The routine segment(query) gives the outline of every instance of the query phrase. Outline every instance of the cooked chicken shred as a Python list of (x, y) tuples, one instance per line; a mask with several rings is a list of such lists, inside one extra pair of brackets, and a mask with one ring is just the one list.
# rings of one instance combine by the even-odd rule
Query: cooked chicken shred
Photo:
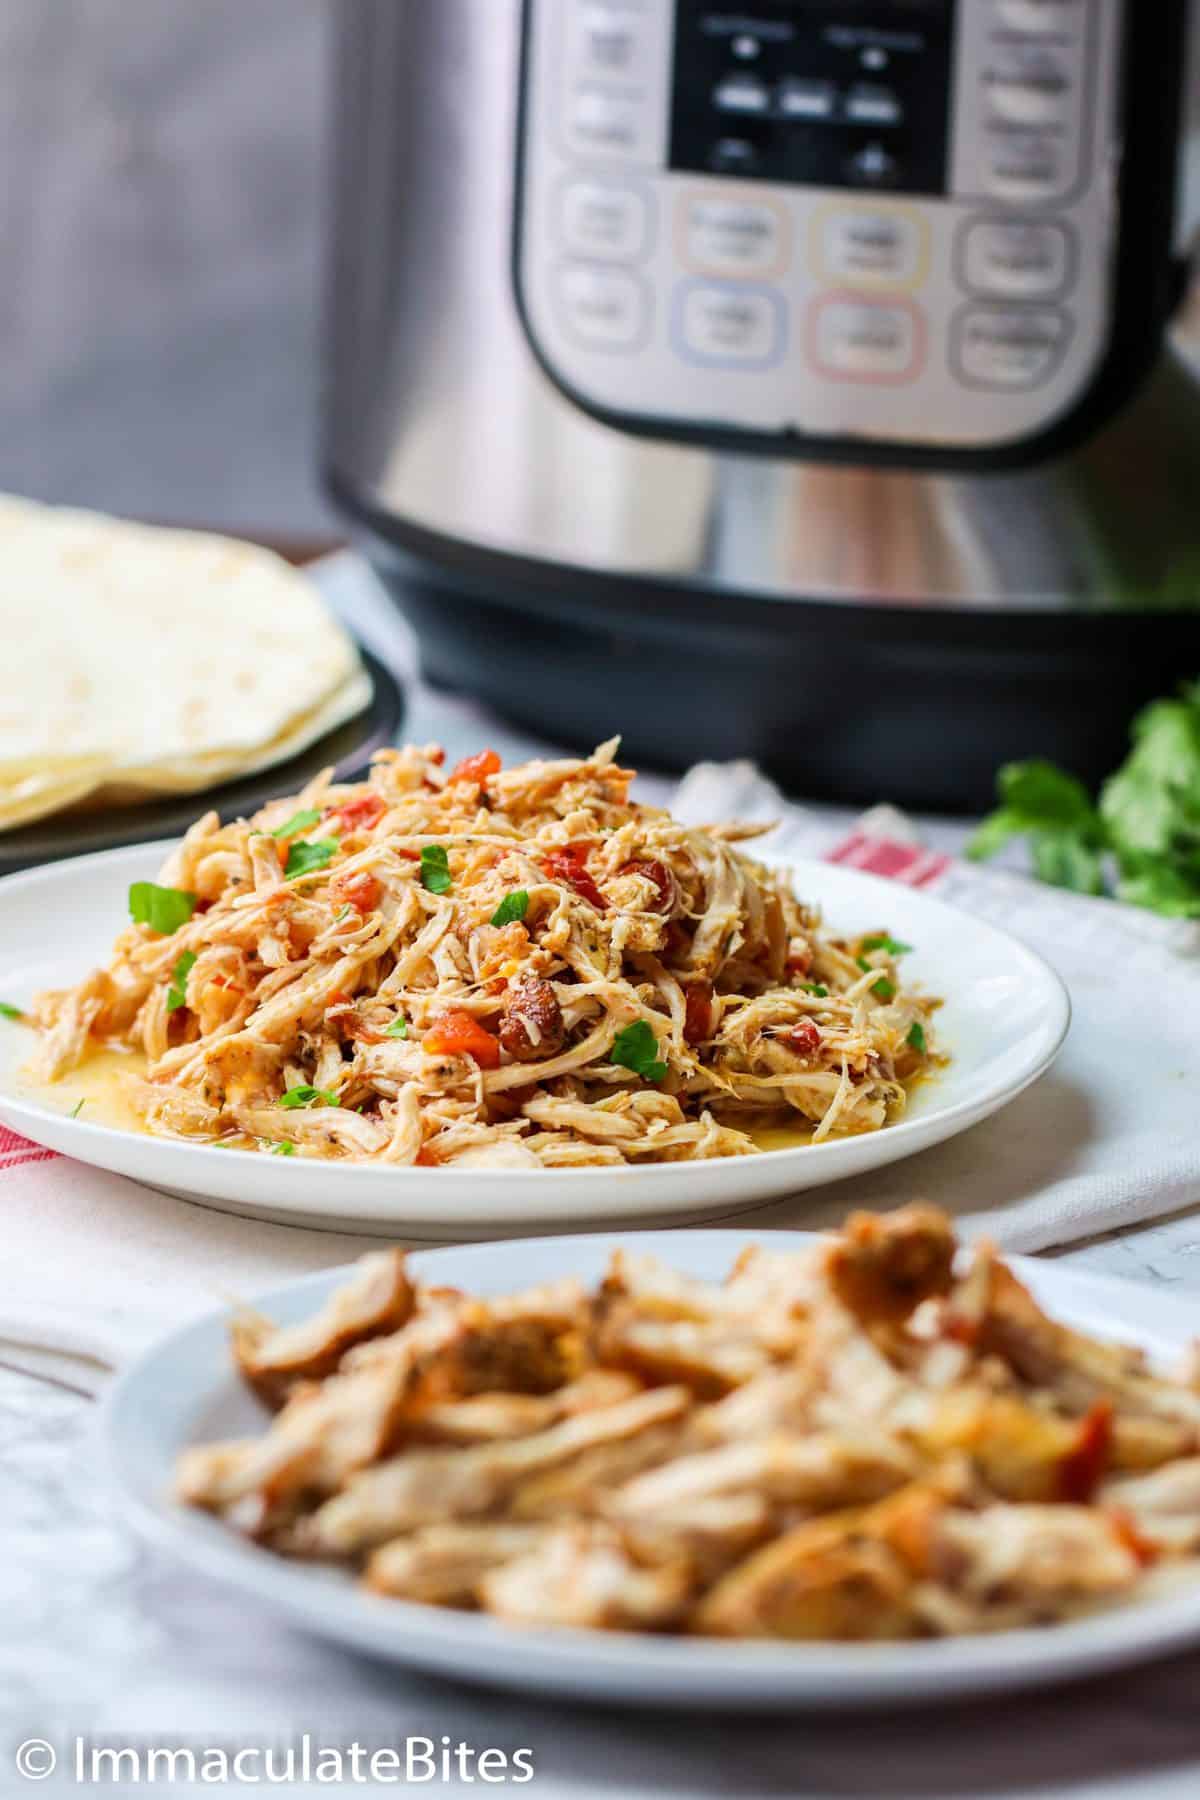
[(755, 1150), (754, 1130), (787, 1124), (814, 1139), (879, 1130), (903, 1112), (908, 1086), (937, 1060), (930, 1020), (937, 1001), (905, 987), (897, 962), (907, 950), (883, 929), (849, 938), (831, 936), (786, 880), (736, 848), (737, 833), (690, 827), (629, 797), (633, 772), (617, 765), (615, 739), (586, 759), (531, 763), (505, 771), (488, 751), (447, 772), (437, 746), (381, 752), (365, 782), (339, 786), (326, 771), (300, 793), (226, 825), (210, 812), (193, 825), (154, 884), (160, 902), (135, 901), (108, 965), (71, 990), (40, 994), (29, 1012), (42, 1037), (36, 1073), (58, 1081), (99, 1048), (140, 1051), (146, 1073), (126, 1075), (127, 1096), (148, 1132), (251, 1150), (388, 1165), (553, 1168), (726, 1157)]
[(261, 1436), (187, 1449), (178, 1463), (177, 1494), (280, 1552), (344, 1566), (383, 1596), (481, 1610), (523, 1624), (787, 1639), (897, 1640), (1044, 1625), (1129, 1601), (1200, 1574), (1200, 1407), (1190, 1374), (1172, 1380), (1129, 1347), (1099, 1341), (1052, 1320), (990, 1246), (961, 1251), (943, 1214), (917, 1205), (883, 1217), (855, 1215), (840, 1234), (795, 1252), (746, 1250), (722, 1284), (679, 1273), (638, 1250), (618, 1250), (594, 1291), (572, 1277), (489, 1300), (414, 1281), (400, 1252), (372, 1253), (312, 1317), (279, 1326), (242, 1310), (230, 1324), (235, 1367), (269, 1411)]

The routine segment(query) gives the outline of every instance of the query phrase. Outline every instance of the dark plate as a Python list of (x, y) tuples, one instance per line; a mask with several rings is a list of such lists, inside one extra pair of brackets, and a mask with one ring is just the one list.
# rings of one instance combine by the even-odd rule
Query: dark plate
[(203, 812), (216, 808), (224, 820), (254, 813), (271, 798), (295, 792), (322, 769), (332, 764), (339, 781), (356, 777), (375, 751), (394, 742), (404, 715), (403, 693), (388, 669), (367, 651), (361, 653), (373, 690), (371, 702), (363, 712), (322, 737), (302, 753), (248, 777), (210, 789), (124, 807), (93, 811), (85, 809), (53, 815), (0, 837), (0, 875), (63, 858), (181, 835)]

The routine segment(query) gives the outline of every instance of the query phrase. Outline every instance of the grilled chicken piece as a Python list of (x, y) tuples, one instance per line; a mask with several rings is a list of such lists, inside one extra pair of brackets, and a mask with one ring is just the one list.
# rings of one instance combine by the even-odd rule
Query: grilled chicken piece
[(1103, 1511), (1086, 1506), (997, 1505), (975, 1512), (948, 1508), (934, 1521), (930, 1548), (931, 1570), (939, 1582), (977, 1607), (999, 1607), (1007, 1618), (1009, 1608), (1018, 1607), (1027, 1623), (1036, 1623), (1062, 1616), (1093, 1600), (1122, 1594), (1134, 1585), (1142, 1569), (1122, 1530)]
[(534, 1550), (546, 1537), (545, 1527), (504, 1524), (464, 1525), (432, 1525), (410, 1537), (398, 1539), (371, 1553), (363, 1578), (367, 1587), (377, 1592), (410, 1601), (454, 1607), (472, 1606), (480, 1581), (486, 1574)]
[(1014, 1501), (1088, 1500), (1105, 1473), (1111, 1452), (1111, 1421), (1108, 1417), (1063, 1418), (1034, 1408), (1011, 1396), (990, 1394), (985, 1389), (957, 1389), (938, 1396), (927, 1418), (912, 1431), (913, 1442), (933, 1461), (955, 1452), (967, 1455), (992, 1494)]
[(407, 1531), (446, 1520), (481, 1517), (500, 1508), (522, 1477), (560, 1464), (598, 1444), (624, 1439), (683, 1416), (690, 1404), (690, 1395), (683, 1388), (662, 1388), (623, 1403), (566, 1420), (528, 1438), (462, 1450), (413, 1451), (359, 1473), (309, 1520), (308, 1548), (318, 1554), (346, 1555), (370, 1548)]
[(687, 1562), (647, 1568), (637, 1565), (619, 1536), (601, 1525), (570, 1525), (552, 1532), (536, 1550), (486, 1575), (480, 1583), (480, 1597), (491, 1612), (514, 1623), (616, 1629), (650, 1629), (668, 1626), (680, 1616), (690, 1596), (693, 1578)]
[(677, 1453), (688, 1422), (687, 1417), (591, 1448), (563, 1463), (522, 1479), (509, 1495), (507, 1510), (513, 1519), (553, 1521), (569, 1514), (592, 1517), (605, 1509), (607, 1498), (626, 1481), (648, 1469), (656, 1468)]
[(231, 1331), (234, 1359), (244, 1379), (267, 1405), (278, 1409), (299, 1380), (321, 1380), (336, 1369), (346, 1351), (358, 1343), (400, 1329), (413, 1313), (414, 1293), (406, 1273), (404, 1252), (392, 1250), (367, 1255), (357, 1264), (352, 1281), (336, 1290), (318, 1314), (296, 1325), (278, 1326), (260, 1315), (245, 1310), (234, 1316)]
[(734, 1568), (701, 1599), (691, 1618), (691, 1629), (706, 1635), (771, 1637), (799, 1640), (889, 1640), (911, 1635), (918, 1617), (914, 1595), (919, 1577), (925, 1572), (931, 1529), (946, 1505), (946, 1494), (937, 1484), (913, 1483), (871, 1507), (851, 1509), (814, 1518), (790, 1530)]
[(853, 1214), (827, 1252), (826, 1275), (838, 1299), (864, 1324), (896, 1325), (906, 1320), (924, 1299), (950, 1291), (956, 1244), (950, 1221), (944, 1214), (928, 1206), (910, 1206), (890, 1215)]
[(635, 1379), (615, 1371), (593, 1370), (549, 1394), (483, 1393), (461, 1400), (430, 1405), (414, 1420), (411, 1437), (420, 1442), (465, 1445), (498, 1442), (522, 1437), (544, 1430), (560, 1420), (628, 1400), (641, 1390)]
[(670, 1507), (651, 1518), (622, 1518), (619, 1522), (624, 1539), (640, 1564), (686, 1563), (695, 1571), (697, 1587), (707, 1587), (770, 1535), (775, 1522), (775, 1510), (763, 1496), (740, 1493), (720, 1495)]
[(1194, 1457), (1159, 1469), (1152, 1474), (1111, 1480), (1102, 1487), (1099, 1498), (1104, 1506), (1117, 1508), (1132, 1519), (1139, 1535), (1150, 1544), (1165, 1551), (1184, 1553), (1200, 1551), (1200, 1457)]
[(688, 1386), (700, 1399), (713, 1400), (752, 1380), (771, 1366), (771, 1356), (748, 1328), (732, 1328), (720, 1322), (704, 1324), (681, 1320), (671, 1322), (640, 1318), (622, 1305), (612, 1311), (598, 1332), (597, 1353), (602, 1363), (628, 1370), (650, 1383), (679, 1382)]
[(917, 1473), (917, 1459), (901, 1446), (879, 1434), (849, 1441), (818, 1434), (805, 1438), (777, 1436), (674, 1459), (664, 1467), (640, 1476), (617, 1491), (609, 1505), (614, 1516), (654, 1518), (658, 1512), (721, 1496), (746, 1492), (758, 1493), (773, 1503), (823, 1511), (873, 1501), (901, 1487)]

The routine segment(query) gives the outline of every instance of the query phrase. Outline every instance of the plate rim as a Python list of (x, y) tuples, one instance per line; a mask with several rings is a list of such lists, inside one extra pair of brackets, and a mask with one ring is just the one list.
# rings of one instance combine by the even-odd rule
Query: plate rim
[[(1049, 1012), (1023, 1069), (987, 1095), (965, 1096), (947, 1106), (904, 1118), (868, 1137), (897, 1145), (897, 1153), (886, 1162), (903, 1160), (907, 1142), (935, 1122), (943, 1128), (938, 1143), (1007, 1105), (1047, 1072), (1059, 1055), (1072, 1023), (1072, 1001), (1063, 979), (1046, 959), (1015, 934), (925, 891), (901, 886), (878, 875), (811, 857), (777, 859), (772, 866), (827, 875), (874, 887), (884, 900), (899, 892), (940, 914), (961, 931), (964, 925), (1005, 947), (1041, 984)], [(62, 859), (0, 877), (0, 918), (6, 895), (18, 888), (35, 888), (102, 861), (168, 855), (180, 840), (168, 837)], [(153, 1138), (81, 1118), (64, 1122), (85, 1138), (135, 1140), (187, 1159), (221, 1153), (213, 1146)], [(790, 1148), (755, 1152), (755, 1166), (777, 1168), (802, 1156), (806, 1167), (816, 1155), (827, 1157), (863, 1140), (842, 1138)], [(363, 1183), (364, 1191), (427, 1179), (428, 1172), (417, 1168), (356, 1167), (355, 1179)], [(546, 1171), (572, 1187), (619, 1181), (628, 1171), (605, 1166)], [(14, 1113), (36, 1121), (49, 1118), (58, 1126), (66, 1118), (0, 1087), (0, 1120)], [(290, 1159), (279, 1178), (317, 1185), (328, 1166), (318, 1159)], [(664, 1181), (667, 1176), (679, 1182), (679, 1170), (696, 1170), (697, 1164), (651, 1163), (635, 1165), (637, 1176)], [(513, 1170), (472, 1168), (470, 1175), (481, 1190), (511, 1182)]]
[[(136, 1534), (227, 1589), (249, 1596), (318, 1637), (419, 1670), (513, 1691), (550, 1690), (584, 1702), (621, 1700), (644, 1707), (685, 1707), (707, 1699), (743, 1711), (881, 1706), (898, 1710), (1064, 1682), (1165, 1656), (1200, 1642), (1200, 1587), (1107, 1610), (1058, 1626), (898, 1644), (806, 1644), (740, 1643), (558, 1627), (524, 1628), (474, 1614), (378, 1597), (290, 1562), (237, 1536), (230, 1528), (165, 1496), (150, 1498), (137, 1480), (129, 1431), (141, 1382), (168, 1393), (183, 1444), (191, 1441), (190, 1423), (234, 1375), (229, 1360), (202, 1390), (180, 1396), (154, 1375), (155, 1366), (217, 1334), (223, 1346), (229, 1306), (218, 1306), (156, 1338), (119, 1373), (101, 1400), (95, 1434), (103, 1475)], [(1129, 1281), (1092, 1275), (1050, 1260), (1014, 1255), (1005, 1259), (1043, 1295), (1059, 1288), (1067, 1316), (1137, 1295), (1132, 1340), (1153, 1348), (1181, 1348), (1195, 1327), (1188, 1304)], [(796, 1249), (830, 1234), (798, 1230), (690, 1229), (685, 1227), (638, 1234), (638, 1248), (666, 1255), (685, 1241), (699, 1259), (759, 1242), (769, 1248)], [(608, 1232), (459, 1246), (417, 1253), (423, 1265), (495, 1252), (525, 1258), (533, 1247), (577, 1262), (585, 1244), (601, 1259), (628, 1234)], [(252, 1295), (249, 1304), (268, 1310), (290, 1297), (335, 1286), (354, 1265), (341, 1263)]]

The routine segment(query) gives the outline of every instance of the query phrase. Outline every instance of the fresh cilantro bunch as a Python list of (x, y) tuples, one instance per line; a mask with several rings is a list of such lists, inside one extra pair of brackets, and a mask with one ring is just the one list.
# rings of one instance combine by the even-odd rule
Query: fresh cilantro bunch
[(1200, 684), (1194, 684), (1175, 699), (1155, 702), (1133, 722), (1133, 749), (1122, 767), (1107, 781), (1096, 805), (1080, 782), (1043, 760), (1007, 765), (998, 775), (999, 809), (986, 819), (967, 849), (971, 857), (986, 859), (1015, 837), (1027, 839), (1035, 872), (1045, 882), (1086, 894), (1111, 896), (1169, 917), (1200, 918)]

